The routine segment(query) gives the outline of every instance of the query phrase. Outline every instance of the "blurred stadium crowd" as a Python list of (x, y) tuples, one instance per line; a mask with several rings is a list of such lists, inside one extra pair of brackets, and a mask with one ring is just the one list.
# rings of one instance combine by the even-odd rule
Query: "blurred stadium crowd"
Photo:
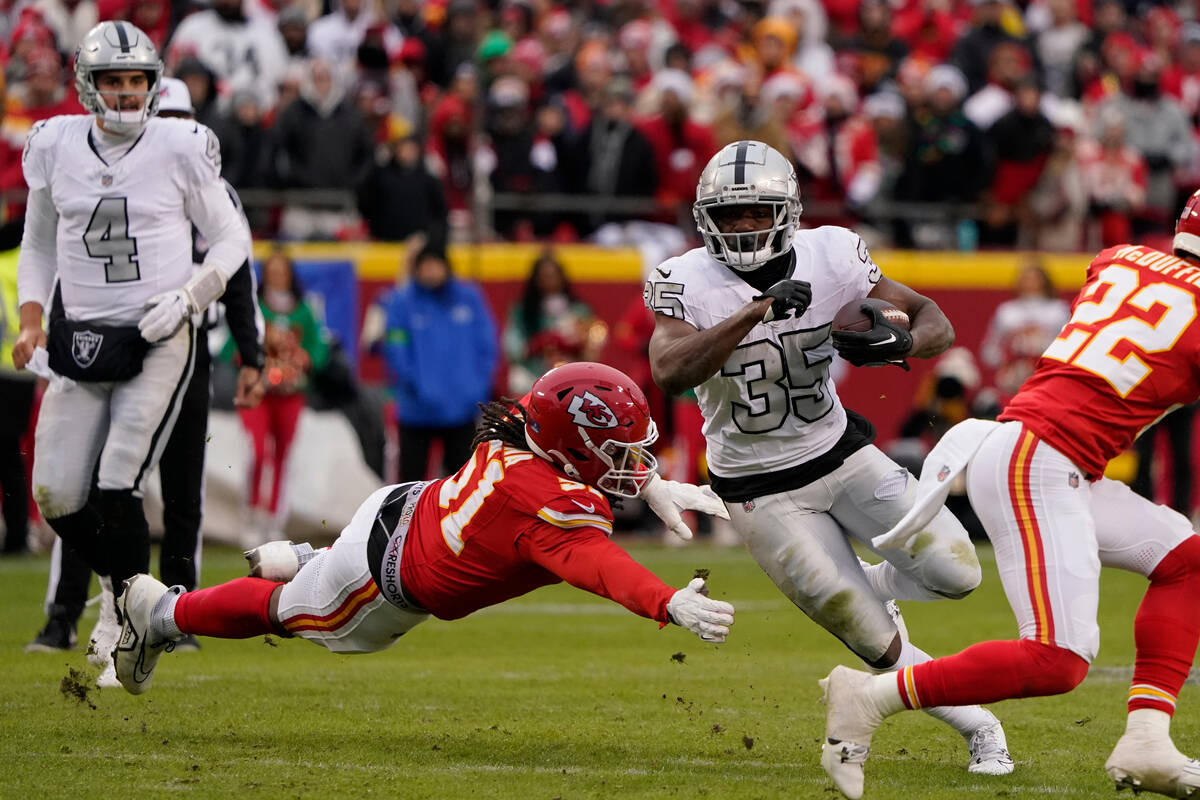
[(1076, 251), (1166, 233), (1184, 196), (1200, 182), (1200, 28), (1193, 5), (1119, 0), (493, 0), (192, 0), (5, 0), (0, 8), (0, 56), (5, 63), (0, 188), (11, 203), (23, 189), (19, 156), (25, 132), (36, 119), (79, 111), (70, 64), (78, 39), (98, 20), (123, 17), (150, 33), (164, 52), (168, 73), (187, 82), (199, 118), (221, 138), (225, 177), (244, 194), (257, 234), (278, 238), (401, 240), (420, 230), (452, 240), (584, 240), (608, 222), (640, 219), (692, 230), (690, 207), (699, 170), (720, 145), (743, 138), (761, 139), (791, 156), (801, 173), (806, 223), (852, 223), (891, 245), (927, 248), (1009, 247)]

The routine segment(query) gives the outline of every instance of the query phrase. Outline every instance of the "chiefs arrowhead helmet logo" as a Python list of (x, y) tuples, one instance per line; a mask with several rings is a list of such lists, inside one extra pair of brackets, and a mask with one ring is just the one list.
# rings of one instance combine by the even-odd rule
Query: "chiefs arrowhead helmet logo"
[(585, 391), (581, 394), (577, 394), (572, 397), (567, 409), (576, 424), (581, 426), (593, 428), (612, 428), (617, 426), (618, 422), (615, 414), (608, 405), (589, 391)]

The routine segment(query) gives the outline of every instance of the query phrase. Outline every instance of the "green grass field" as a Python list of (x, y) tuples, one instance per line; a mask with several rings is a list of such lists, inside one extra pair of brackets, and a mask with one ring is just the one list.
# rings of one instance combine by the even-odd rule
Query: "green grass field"
[[(817, 763), (824, 714), (816, 681), (838, 662), (854, 663), (840, 645), (790, 606), (743, 551), (695, 546), (683, 550), (634, 545), (633, 555), (675, 585), (684, 585), (696, 567), (710, 568), (712, 594), (738, 604), (737, 622), (728, 644), (712, 646), (675, 627), (662, 630), (606, 601), (567, 587), (551, 587), (454, 623), (427, 621), (384, 654), (340, 657), (301, 640), (204, 641), (202, 652), (164, 655), (150, 692), (137, 698), (118, 690), (91, 690), (85, 702), (63, 694), (60, 685), (69, 668), (85, 669), (84, 654), (24, 654), (21, 647), (37, 632), (47, 559), (0, 561), (0, 606), (8, 615), (0, 633), (0, 794), (3, 798), (185, 796), (469, 798), (837, 798)], [(1133, 656), (1131, 624), (1144, 584), (1141, 578), (1105, 570), (1102, 583), (1102, 648), (1091, 676), (1070, 696), (998, 704), (1018, 770), (1004, 778), (977, 777), (965, 772), (966, 747), (956, 734), (920, 713), (890, 719), (876, 737), (867, 771), (867, 798), (1091, 797), (1113, 792), (1101, 766), (1123, 726), (1124, 702)], [(1016, 631), (986, 548), (984, 585), (966, 600), (903, 607), (914, 641), (935, 655), (951, 653), (976, 640), (1011, 637)], [(1200, 726), (1194, 686), (1186, 687), (1173, 731), (1184, 752), (1200, 752)], [(233, 550), (213, 548), (206, 553), (205, 584), (241, 575), (244, 562)], [(89, 609), (80, 628), (85, 641), (95, 612)]]

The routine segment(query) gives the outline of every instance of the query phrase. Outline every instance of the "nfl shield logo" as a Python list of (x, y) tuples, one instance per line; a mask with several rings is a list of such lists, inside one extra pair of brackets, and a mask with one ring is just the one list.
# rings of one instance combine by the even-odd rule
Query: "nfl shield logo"
[(943, 465), (937, 474), (937, 479), (939, 483), (945, 481), (950, 474), (951, 471), (949, 465)]
[(103, 340), (103, 335), (90, 331), (76, 331), (73, 336), (72, 345), (72, 358), (80, 368), (87, 368), (95, 361)]
[(1079, 474), (1075, 472), (1070, 472), (1068, 480), (1070, 488), (1079, 488), (1080, 478)]
[(750, 513), (754, 511), (755, 507), (755, 503), (754, 500), (748, 500), (743, 503), (743, 508), (746, 513)]
[(106, 188), (112, 186), (113, 182), (113, 176), (110, 174), (105, 174), (101, 176), (101, 182), (102, 186)]

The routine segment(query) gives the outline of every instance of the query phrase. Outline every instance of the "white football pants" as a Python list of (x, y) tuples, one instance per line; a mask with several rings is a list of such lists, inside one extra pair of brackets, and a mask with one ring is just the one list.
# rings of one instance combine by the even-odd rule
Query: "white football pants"
[(874, 550), (870, 540), (890, 529), (911, 507), (917, 484), (910, 475), (873, 445), (853, 453), (842, 466), (807, 486), (741, 503), (726, 503), (733, 525), (759, 565), (799, 609), (838, 638), (868, 664), (878, 662), (894, 640), (898, 630), (851, 547), (851, 537), (871, 549), (891, 564), (897, 574), (889, 581), (904, 599), (964, 596), (979, 584), (982, 572), (968, 534), (952, 513), (944, 509), (904, 550)]
[(1091, 663), (1100, 646), (1097, 613), (1101, 564), (1148, 576), (1167, 554), (1194, 533), (1187, 517), (1137, 495), (1123, 483), (1104, 478), (1090, 484), (1071, 460), (1015, 421), (999, 425), (982, 444), (967, 468), (967, 493), (993, 544), (1003, 588), (1019, 624), (1019, 636), (1068, 649)]
[(126, 382), (76, 383), (66, 388), (56, 382), (44, 393), (35, 435), (35, 456), (32, 480), (35, 499), (44, 517), (54, 519), (81, 510), (87, 501), (96, 464), (99, 457), (98, 485), (100, 489), (132, 489), (140, 498), (145, 478), (158, 462), (176, 420), (194, 365), (194, 329), (186, 324), (175, 335), (152, 345), (145, 357), (141, 373)]

